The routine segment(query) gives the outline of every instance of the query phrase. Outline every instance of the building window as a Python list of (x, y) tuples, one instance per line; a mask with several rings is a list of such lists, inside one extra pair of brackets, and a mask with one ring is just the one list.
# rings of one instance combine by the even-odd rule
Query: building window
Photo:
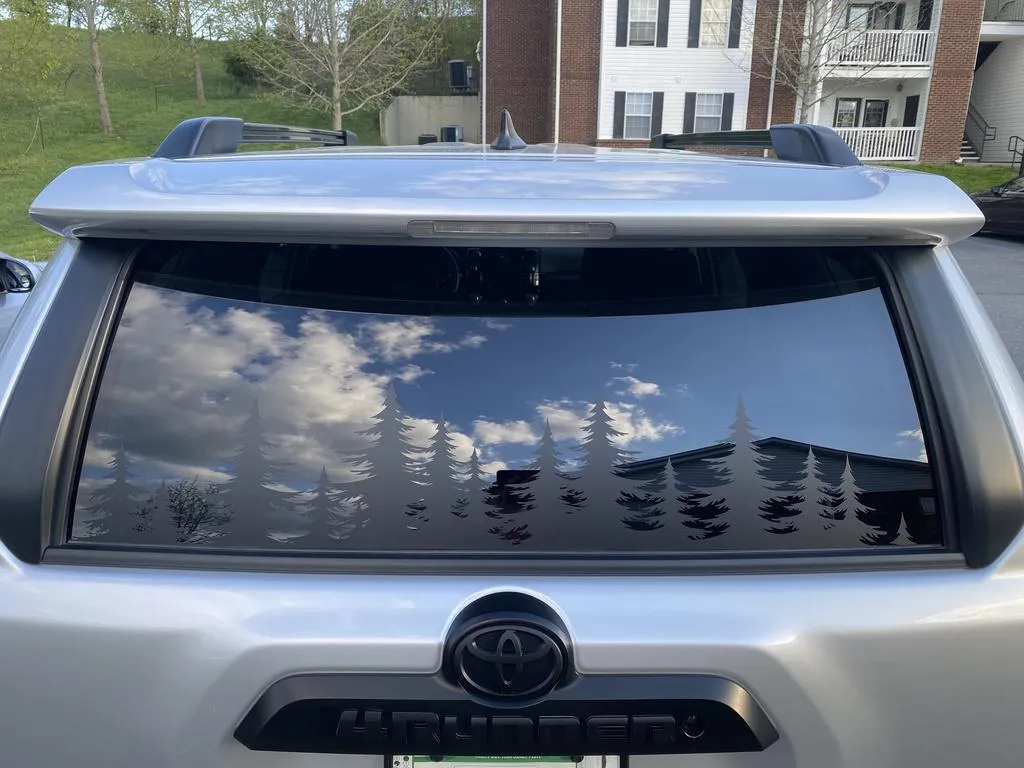
[(629, 9), (629, 46), (654, 46), (656, 41), (658, 6), (658, 0), (630, 0)]
[(625, 99), (623, 139), (649, 139), (651, 135), (651, 122), (653, 106), (653, 93), (626, 93)]
[(700, 42), (700, 47), (709, 48), (725, 48), (728, 40), (729, 21), (731, 6), (730, 0), (704, 0), (702, 7)]
[(722, 130), (723, 94), (713, 94), (697, 93), (694, 116), (694, 131), (699, 133), (706, 132), (716, 132)]
[(857, 127), (861, 103), (860, 98), (838, 98), (836, 102), (833, 127), (840, 128), (850, 128)]

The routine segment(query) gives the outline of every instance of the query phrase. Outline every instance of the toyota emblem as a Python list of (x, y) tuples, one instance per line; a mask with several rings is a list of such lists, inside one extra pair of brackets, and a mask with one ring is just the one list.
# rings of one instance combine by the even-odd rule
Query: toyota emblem
[(456, 642), (452, 657), (455, 675), (458, 681), (468, 692), (506, 699), (538, 697), (548, 693), (561, 681), (566, 667), (563, 646), (552, 632), (541, 626), (532, 626), (524, 622), (485, 625), (470, 631)]

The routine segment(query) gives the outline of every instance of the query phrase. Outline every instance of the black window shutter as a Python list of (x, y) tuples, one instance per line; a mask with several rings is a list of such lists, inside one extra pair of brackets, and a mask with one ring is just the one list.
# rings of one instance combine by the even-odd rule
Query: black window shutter
[(730, 48), (739, 48), (743, 9), (743, 0), (732, 0), (731, 5), (727, 45)]
[(664, 92), (653, 92), (652, 108), (651, 129), (651, 137), (656, 136), (662, 132), (663, 105), (664, 99)]
[(695, 48), (699, 47), (702, 8), (702, 4), (701, 0), (690, 0), (690, 6), (688, 30), (688, 39), (687, 48)]
[(723, 97), (721, 117), (721, 126), (720, 130), (725, 131), (732, 131), (732, 126), (734, 99), (734, 93), (724, 93)]
[(683, 133), (693, 133), (695, 120), (696, 92), (686, 92), (684, 102)]
[(668, 35), (670, 0), (659, 0), (658, 11), (657, 24), (656, 47), (667, 47)]
[(933, 0), (921, 0), (919, 7), (917, 25), (917, 30), (927, 30), (931, 28), (933, 8)]
[(615, 92), (614, 99), (613, 136), (613, 138), (618, 139), (623, 138), (624, 129), (625, 107), (625, 92)]
[(628, 45), (629, 6), (629, 0), (618, 0), (616, 35), (616, 47), (624, 47)]

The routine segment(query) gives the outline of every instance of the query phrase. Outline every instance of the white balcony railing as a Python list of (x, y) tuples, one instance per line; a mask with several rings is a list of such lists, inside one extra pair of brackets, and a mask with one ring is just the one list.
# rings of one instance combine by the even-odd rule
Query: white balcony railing
[(919, 140), (921, 129), (912, 127), (901, 127), (899, 128), (835, 128), (836, 132), (846, 141), (861, 160), (868, 161), (912, 161), (917, 159)]
[(930, 30), (863, 30), (849, 29), (841, 32), (830, 44), (827, 51), (829, 63), (856, 66), (928, 66), (933, 58), (935, 32)]
[(1007, 22), (1024, 22), (1024, 0), (987, 0), (984, 15), (984, 21)]

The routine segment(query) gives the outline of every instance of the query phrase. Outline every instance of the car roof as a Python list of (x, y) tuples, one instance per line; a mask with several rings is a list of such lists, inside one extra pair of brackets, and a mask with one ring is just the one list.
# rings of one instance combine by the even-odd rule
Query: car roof
[(840, 167), (662, 149), (622, 149), (548, 144), (501, 152), (481, 145), (437, 143), (411, 147), (355, 147), (230, 153), (177, 159), (145, 158), (76, 166), (62, 173), (41, 192), (29, 210), (34, 221), (63, 236), (276, 241), (406, 240), (421, 236), (439, 241), (468, 236), (484, 240), (612, 240), (615, 244), (672, 242), (729, 244), (805, 242), (933, 245), (958, 241), (977, 232), (985, 220), (975, 203), (944, 176), (861, 165)]

